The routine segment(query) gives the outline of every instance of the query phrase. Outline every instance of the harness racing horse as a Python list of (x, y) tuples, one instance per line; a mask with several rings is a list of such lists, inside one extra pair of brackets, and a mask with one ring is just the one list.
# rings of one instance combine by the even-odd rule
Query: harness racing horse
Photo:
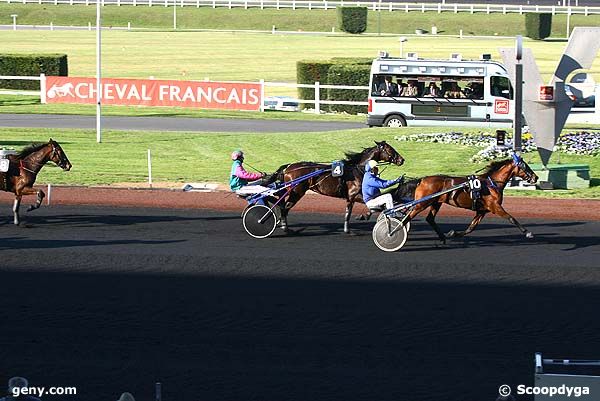
[[(519, 222), (502, 207), (503, 191), (508, 182), (514, 177), (519, 177), (532, 184), (538, 181), (538, 177), (520, 156), (513, 154), (512, 159), (493, 162), (488, 166), (483, 174), (477, 176), (481, 183), (480, 200), (473, 200), (468, 187), (445, 194), (417, 204), (408, 216), (408, 221), (429, 207), (429, 211), (426, 220), (434, 230), (443, 244), (447, 238), (465, 236), (473, 231), (487, 213), (491, 212), (510, 221), (528, 238), (533, 238), (533, 234), (522, 226)], [(394, 193), (395, 200), (404, 199), (412, 194), (415, 201), (465, 182), (469, 179), (464, 177), (454, 177), (442, 175), (436, 175), (410, 181), (398, 188)], [(459, 208), (472, 209), (476, 213), (468, 228), (464, 231), (449, 231), (445, 236), (435, 221), (435, 217), (443, 203)]]
[[(330, 172), (314, 177), (298, 185), (291, 190), (285, 204), (281, 209), (281, 228), (287, 232), (287, 215), (289, 211), (305, 194), (309, 189), (323, 195), (345, 199), (347, 203), (344, 224), (344, 232), (349, 233), (349, 222), (354, 203), (358, 201), (362, 203), (362, 181), (364, 174), (364, 165), (371, 159), (382, 162), (386, 162), (401, 166), (404, 162), (404, 158), (390, 145), (384, 141), (380, 142), (375, 141), (376, 146), (365, 148), (362, 152), (354, 153), (347, 153), (344, 161), (344, 171), (342, 177), (333, 177)], [(279, 181), (288, 182), (318, 169), (330, 170), (332, 165), (312, 162), (299, 162), (279, 167), (275, 175)]]
[(15, 155), (8, 156), (9, 162), (9, 168), (6, 173), (0, 172), (0, 190), (15, 193), (15, 199), (13, 208), (14, 220), (14, 225), (19, 225), (20, 221), (19, 214), (19, 210), (22, 196), (33, 195), (37, 195), (36, 203), (30, 206), (26, 211), (31, 211), (39, 208), (45, 196), (45, 192), (33, 188), (38, 173), (47, 162), (52, 161), (65, 171), (69, 171), (72, 166), (66, 155), (61, 147), (57, 142), (51, 139), (47, 144), (35, 144), (25, 148), (20, 152)]

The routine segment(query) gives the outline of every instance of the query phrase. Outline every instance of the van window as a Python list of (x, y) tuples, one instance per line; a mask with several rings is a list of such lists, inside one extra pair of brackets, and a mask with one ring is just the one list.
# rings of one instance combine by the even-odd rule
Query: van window
[(507, 77), (499, 76), (492, 76), (490, 80), (491, 84), (491, 95), (495, 97), (502, 97), (508, 99), (513, 99), (513, 90), (509, 80)]
[[(479, 77), (457, 76), (425, 75), (398, 75), (394, 76), (386, 75), (374, 75), (372, 81), (371, 96), (378, 96), (422, 97), (441, 97), (459, 99), (469, 99), (480, 100), (484, 98), (483, 82), (483, 78)], [(393, 92), (387, 89), (385, 78), (390, 77), (393, 85), (396, 85)]]

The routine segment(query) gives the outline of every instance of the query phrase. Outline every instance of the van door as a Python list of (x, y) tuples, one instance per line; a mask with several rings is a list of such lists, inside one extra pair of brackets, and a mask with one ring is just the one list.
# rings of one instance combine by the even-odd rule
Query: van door
[(504, 76), (490, 76), (490, 101), (486, 103), (488, 108), (487, 116), (488, 114), (490, 117), (490, 127), (508, 127), (512, 125), (514, 111), (513, 90), (512, 86), (508, 77)]

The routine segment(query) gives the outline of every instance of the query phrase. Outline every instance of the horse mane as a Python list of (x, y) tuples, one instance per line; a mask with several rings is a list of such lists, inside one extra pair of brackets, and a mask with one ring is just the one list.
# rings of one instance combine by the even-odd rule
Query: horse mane
[(491, 174), (493, 173), (502, 167), (507, 163), (505, 162), (511, 161), (511, 159), (503, 159), (505, 160), (494, 161), (490, 163), (487, 167), (485, 167), (483, 174)]
[(345, 152), (345, 163), (351, 165), (357, 165), (361, 160), (364, 154), (369, 151), (373, 149), (374, 148), (363, 148), (363, 150), (359, 152)]
[(42, 149), (43, 148), (49, 144), (43, 143), (32, 143), (31, 145), (27, 146), (20, 151), (16, 156), (18, 158), (23, 158)]

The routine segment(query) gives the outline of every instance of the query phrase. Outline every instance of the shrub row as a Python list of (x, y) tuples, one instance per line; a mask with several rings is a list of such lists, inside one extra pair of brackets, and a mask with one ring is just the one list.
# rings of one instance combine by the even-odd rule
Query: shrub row
[[(320, 84), (368, 86), (369, 81), (370, 67), (373, 59), (367, 58), (360, 58), (339, 57), (329, 60), (302, 60), (297, 62), (297, 84), (314, 84), (317, 80)], [(367, 91), (361, 90), (330, 89), (326, 90), (321, 89), (319, 99), (322, 100), (348, 100), (367, 101)], [(362, 112), (366, 112), (366, 106), (332, 105), (328, 107), (320, 107), (324, 110), (353, 113)], [(298, 95), (300, 99), (315, 99), (314, 89), (310, 88), (298, 88)], [(313, 108), (312, 104), (303, 104), (302, 108)]]
[(550, 36), (552, 27), (552, 14), (546, 13), (526, 13), (525, 18), (526, 36), (532, 39), (537, 40), (541, 40), (546, 38)]
[(336, 11), (337, 13), (337, 18), (338, 28), (345, 32), (353, 34), (359, 34), (365, 32), (367, 27), (367, 17), (368, 11), (367, 7), (337, 7)]
[[(68, 66), (67, 55), (63, 54), (0, 54), (0, 76), (38, 76), (42, 73), (49, 76), (68, 76)], [(0, 88), (9, 89), (32, 90), (40, 90), (40, 85), (39, 81), (14, 80), (0, 80)]]

